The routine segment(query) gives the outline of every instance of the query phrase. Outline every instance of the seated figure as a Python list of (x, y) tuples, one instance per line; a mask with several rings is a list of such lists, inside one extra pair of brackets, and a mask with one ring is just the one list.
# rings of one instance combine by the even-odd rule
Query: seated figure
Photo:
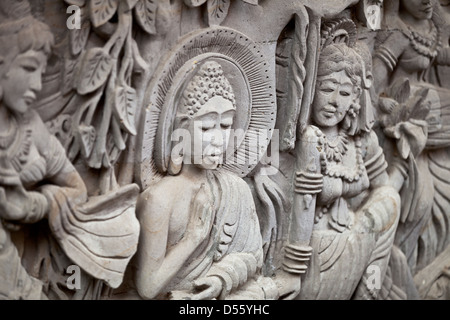
[(259, 275), (263, 260), (262, 243), (259, 224), (250, 189), (243, 179), (232, 173), (220, 168), (235, 114), (235, 97), (232, 88), (219, 63), (207, 60), (195, 66), (192, 77), (187, 81), (173, 107), (175, 111), (173, 130), (184, 130), (182, 148), (173, 147), (167, 169), (169, 174), (153, 185), (149, 186), (140, 196), (137, 207), (142, 229), (135, 266), (135, 286), (140, 297), (147, 299), (275, 299), (299, 283), (294, 277), (288, 286), (282, 286), (281, 280), (288, 277), (279, 276), (279, 281)]

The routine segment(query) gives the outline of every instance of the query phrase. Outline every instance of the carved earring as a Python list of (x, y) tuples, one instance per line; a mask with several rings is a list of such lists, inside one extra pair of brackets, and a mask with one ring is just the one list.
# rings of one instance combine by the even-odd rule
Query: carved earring
[(171, 157), (169, 161), (168, 172), (171, 175), (178, 175), (181, 171), (183, 164), (183, 156), (184, 155), (180, 154), (179, 155), (175, 157)]
[(352, 103), (347, 112), (343, 120), (343, 124), (342, 126), (344, 130), (346, 130), (349, 135), (354, 135), (356, 132), (358, 128), (358, 124), (359, 118), (358, 116), (360, 108), (360, 105), (356, 103)]
[(356, 118), (360, 111), (361, 107), (361, 105), (357, 102), (353, 102), (355, 103), (352, 103), (348, 111), (352, 117), (352, 118)]

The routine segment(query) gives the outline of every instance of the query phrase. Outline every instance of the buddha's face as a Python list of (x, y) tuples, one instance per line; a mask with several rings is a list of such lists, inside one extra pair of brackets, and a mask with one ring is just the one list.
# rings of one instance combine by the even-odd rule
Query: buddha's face
[(403, 10), (410, 15), (416, 19), (421, 20), (430, 19), (432, 18), (433, 10), (433, 1), (431, 0), (400, 0), (401, 8)]
[(353, 102), (356, 100), (356, 94), (354, 91), (354, 86), (350, 78), (344, 71), (334, 72), (328, 75), (321, 76), (317, 78), (317, 82), (312, 112), (313, 121), (320, 127), (330, 127), (338, 125), (344, 118)]
[(186, 120), (185, 128), (189, 131), (191, 146), (184, 149), (184, 162), (193, 164), (203, 169), (216, 169), (223, 159), (223, 155), (227, 147), (233, 122), (235, 111), (232, 103), (220, 96), (215, 96), (206, 102), (195, 115), (193, 119)]
[[(7, 70), (0, 79), (0, 87), (3, 93), (2, 100), (3, 105), (7, 107), (12, 113), (17, 113), (22, 114), (27, 111), (36, 99), (38, 93), (42, 88), (42, 78), (41, 78), (46, 66), (46, 55), (40, 51), (29, 50), (14, 57), (7, 67)], [(4, 64), (9, 62), (3, 61)]]

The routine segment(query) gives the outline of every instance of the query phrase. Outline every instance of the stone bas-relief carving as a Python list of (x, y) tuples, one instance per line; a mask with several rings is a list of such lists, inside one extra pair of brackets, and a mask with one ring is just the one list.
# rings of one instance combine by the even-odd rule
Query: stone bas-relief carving
[[(7, 1), (0, 2), (0, 298), (7, 299), (448, 299), (450, 256), (448, 222), (450, 212), (447, 107), (450, 96), (446, 69), (450, 65), (448, 0), (339, 1), (279, 0), (165, 1), (87, 0)], [(75, 290), (67, 281), (74, 266), (80, 269)], [(70, 5), (75, 18), (80, 18), (78, 27), (69, 23), (64, 12)]]

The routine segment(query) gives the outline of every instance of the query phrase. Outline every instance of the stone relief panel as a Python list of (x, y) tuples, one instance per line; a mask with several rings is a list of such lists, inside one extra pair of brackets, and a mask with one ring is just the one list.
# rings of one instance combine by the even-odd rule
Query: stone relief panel
[(448, 1), (440, 0), (99, 0), (4, 0), (0, 6), (0, 299), (96, 300), (101, 299), (198, 300), (447, 299), (449, 295), (450, 141), (449, 127), (450, 107), (450, 14)]

